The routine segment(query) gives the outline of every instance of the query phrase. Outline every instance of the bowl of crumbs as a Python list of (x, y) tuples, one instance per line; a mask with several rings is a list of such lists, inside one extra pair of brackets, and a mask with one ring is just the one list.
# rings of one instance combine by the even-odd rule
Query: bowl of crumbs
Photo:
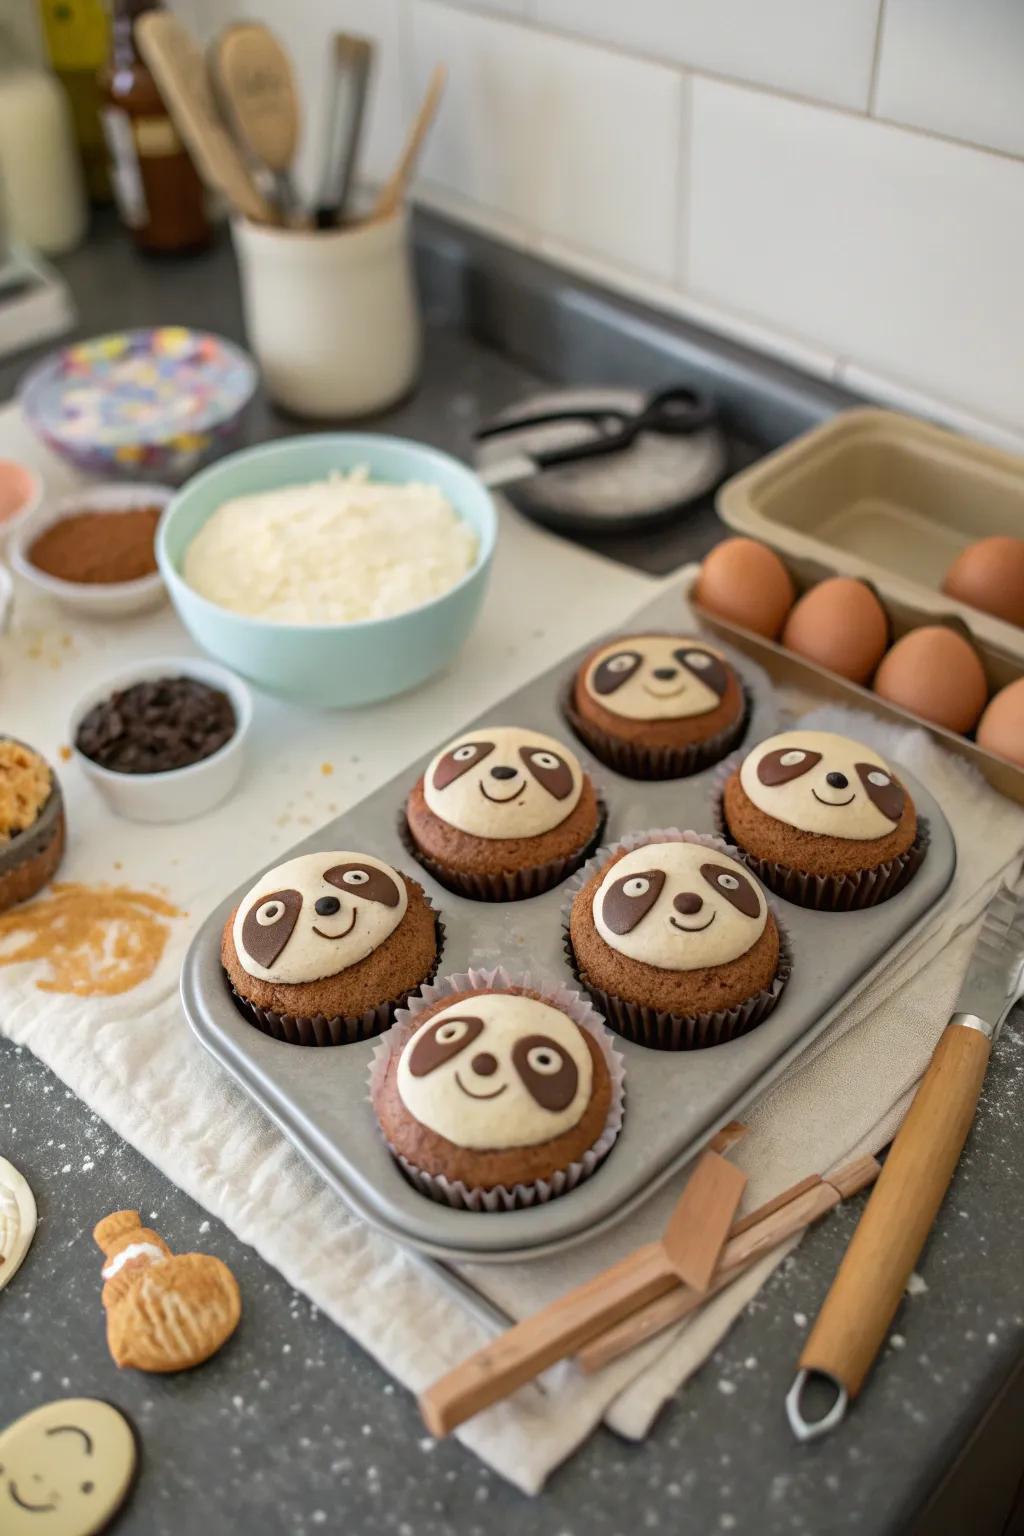
[(268, 444), (234, 454), (201, 473), (176, 494), (159, 526), (157, 546), (158, 563), (180, 619), (201, 648), (267, 691), (319, 707), (354, 707), (383, 699), (413, 688), (451, 662), (466, 639), (482, 602), (495, 547), (497, 520), (491, 496), (473, 471), (441, 451), (409, 441), (370, 434), (320, 434)]
[(156, 530), (174, 491), (158, 484), (99, 484), (72, 493), (39, 509), (12, 532), (9, 548), (10, 565), (23, 581), (69, 610), (85, 616), (115, 618), (136, 614), (158, 606), (166, 595), (156, 556)]

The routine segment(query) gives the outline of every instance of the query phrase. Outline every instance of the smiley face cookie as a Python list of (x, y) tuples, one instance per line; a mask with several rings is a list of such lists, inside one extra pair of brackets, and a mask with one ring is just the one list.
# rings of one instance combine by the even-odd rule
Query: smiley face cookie
[(863, 907), (889, 896), (904, 885), (921, 859), (914, 853), (921, 841), (915, 808), (909, 793), (886, 761), (872, 749), (839, 734), (795, 729), (773, 737), (755, 747), (724, 783), (721, 812), (726, 833), (752, 861), (764, 881), (788, 899), (820, 907)]
[(562, 743), (541, 732), (519, 727), (480, 727), (463, 734), (439, 751), (411, 792), (406, 805), (405, 826), (412, 851), (441, 882), (460, 893), (484, 900), (509, 900), (537, 894), (575, 869), (598, 837), (603, 815), (595, 789), (574, 754)]
[(739, 678), (723, 655), (704, 641), (669, 633), (642, 633), (607, 641), (590, 652), (574, 676), (566, 711), (574, 729), (605, 763), (638, 779), (674, 777), (694, 772), (721, 758), (737, 741), (745, 723), (746, 704)]
[(23, 1416), (0, 1433), (0, 1530), (7, 1536), (92, 1536), (106, 1527), (128, 1496), (137, 1463), (136, 1441), (126, 1418), (112, 1406), (96, 1399), (80, 1398), (50, 1402)]
[(436, 970), (439, 944), (437, 917), (420, 885), (374, 856), (348, 851), (302, 855), (272, 869), (250, 889), (226, 923), (222, 938), (222, 962), (236, 999), (251, 1021), (282, 1039), (305, 1044), (340, 1043), (372, 1034), (389, 1025), (393, 1008)]

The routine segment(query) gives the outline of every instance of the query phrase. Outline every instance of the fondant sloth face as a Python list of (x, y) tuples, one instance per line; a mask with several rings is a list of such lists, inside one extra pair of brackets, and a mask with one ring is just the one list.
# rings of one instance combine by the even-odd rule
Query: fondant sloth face
[(597, 653), (588, 667), (584, 683), (588, 693), (603, 708), (624, 718), (648, 721), (689, 717), (708, 713), (719, 705), (728, 685), (729, 668), (719, 653), (703, 643), (675, 636), (641, 635), (616, 640)]
[(593, 1064), (588, 1046), (577, 1023), (551, 1005), (516, 994), (484, 994), (452, 1004), (423, 1025), (405, 1045), (397, 1067), (397, 1087), (403, 1104), (420, 1124), (460, 1146), (480, 1150), (533, 1146), (559, 1136), (580, 1122), (592, 1093)]
[(593, 899), (592, 910), (596, 930), (611, 948), (630, 958), (663, 969), (684, 971), (725, 964), (739, 958), (756, 944), (767, 922), (767, 905), (759, 884), (736, 861), (710, 847), (683, 842), (650, 843), (633, 850), (610, 866)]
[(555, 828), (571, 814), (580, 799), (583, 777), (579, 762), (563, 744), (540, 732), (514, 727), (498, 727), (473, 730), (451, 742), (433, 759), (424, 776), (424, 796), (429, 810), (451, 825), (473, 836), (493, 839), (537, 836)]
[(242, 967), (255, 978), (284, 983), (303, 983), (334, 975), (364, 959), (390, 936), (404, 918), (409, 898), (403, 878), (386, 863), (367, 855), (351, 852), (328, 852), (299, 856), (271, 870), (248, 893), (236, 912), (233, 929), (235, 949)]
[(902, 817), (906, 796), (886, 762), (872, 750), (839, 734), (796, 730), (774, 736), (754, 749), (745, 759), (740, 770), (740, 783), (748, 798), (766, 814), (802, 831), (855, 840), (871, 840), (891, 833)]

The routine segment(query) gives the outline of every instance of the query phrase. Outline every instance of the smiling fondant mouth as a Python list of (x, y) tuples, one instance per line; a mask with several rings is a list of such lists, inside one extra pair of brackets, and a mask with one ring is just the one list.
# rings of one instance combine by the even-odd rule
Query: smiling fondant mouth
[(694, 927), (689, 927), (677, 921), (674, 917), (670, 915), (669, 920), (670, 924), (683, 933), (694, 934), (706, 931), (714, 921), (717, 914), (716, 915), (713, 911), (707, 923)]
[(9, 1484), (9, 1490), (12, 1501), (24, 1510), (31, 1513), (45, 1513), (55, 1511), (59, 1506), (54, 1503), (39, 1505), (31, 1504), (19, 1496), (16, 1486), (13, 1480)]
[(454, 1075), (455, 1081), (463, 1093), (470, 1098), (477, 1100), (492, 1100), (501, 1095), (506, 1089), (508, 1085), (503, 1083), (495, 1092), (483, 1093), (475, 1093), (468, 1089), (462, 1081), (457, 1070)]
[(647, 684), (642, 684), (643, 691), (647, 693), (650, 697), (661, 700), (677, 697), (686, 691), (688, 685), (685, 679), (678, 687), (666, 690), (655, 690), (647, 686)]
[(332, 942), (337, 941), (346, 937), (353, 931), (357, 921), (357, 912), (353, 909), (352, 919), (347, 928), (338, 934), (329, 934), (320, 929), (314, 923), (312, 931), (324, 939)]
[(505, 797), (497, 797), (489, 795), (482, 782), (479, 786), (481, 794), (491, 803), (502, 804), (510, 803), (517, 798), (522, 791), (525, 785), (520, 785), (513, 791), (512, 795)]
[(814, 798), (823, 805), (830, 808), (843, 808), (852, 803), (856, 797), (856, 794), (851, 795), (847, 800), (835, 802), (824, 799), (812, 788), (811, 792)]

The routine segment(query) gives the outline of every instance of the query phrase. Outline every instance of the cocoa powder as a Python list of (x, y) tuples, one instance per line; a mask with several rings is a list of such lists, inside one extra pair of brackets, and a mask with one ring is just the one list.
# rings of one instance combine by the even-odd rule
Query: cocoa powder
[(30, 546), (29, 559), (40, 571), (68, 582), (91, 584), (128, 582), (151, 574), (157, 569), (154, 540), (162, 508), (155, 505), (119, 510), (95, 510), (69, 514), (45, 529)]

